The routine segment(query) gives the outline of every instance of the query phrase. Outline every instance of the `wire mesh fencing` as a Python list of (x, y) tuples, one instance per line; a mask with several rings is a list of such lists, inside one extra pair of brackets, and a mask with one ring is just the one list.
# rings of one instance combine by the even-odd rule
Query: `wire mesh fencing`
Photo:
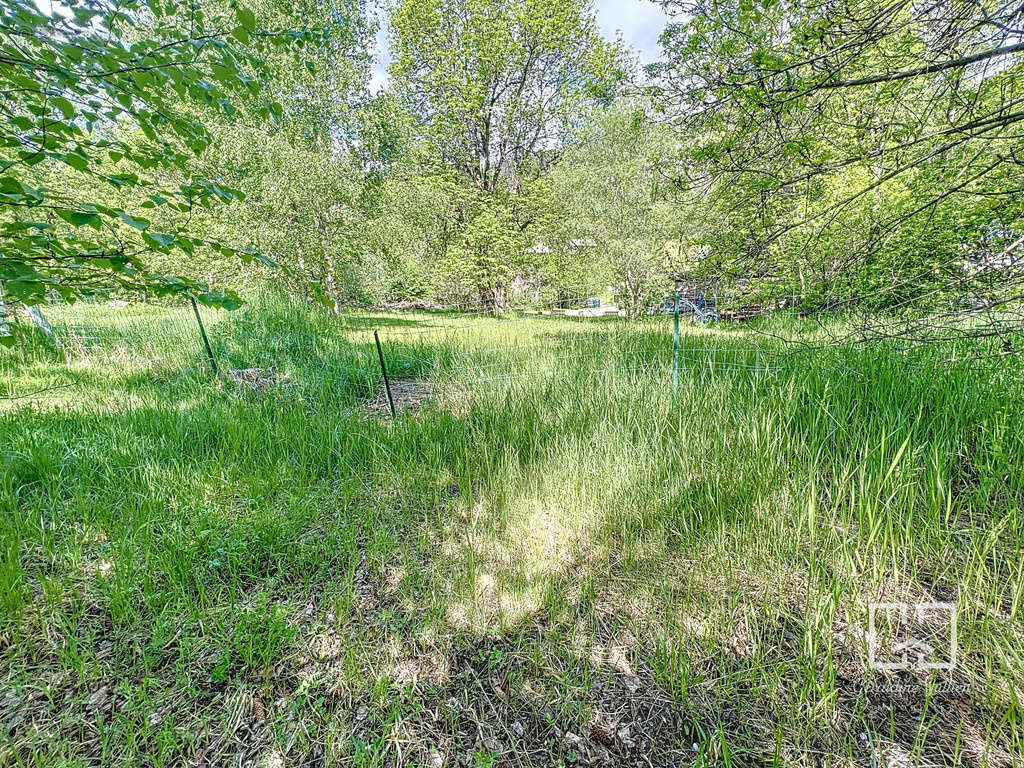
[(187, 371), (198, 372), (210, 369), (211, 358), (203, 341), (198, 316), (213, 328), (223, 313), (193, 306), (187, 297), (157, 301), (82, 301), (72, 304), (53, 303), (34, 309), (38, 316), (33, 318), (25, 307), (8, 306), (6, 316), (15, 331), (12, 345), (0, 351), (0, 395), (10, 400), (25, 397), (40, 389), (70, 387), (88, 378), (89, 370), (116, 370), (123, 374)]
[[(678, 335), (673, 312), (656, 311), (629, 319), (617, 313), (586, 314), (586, 297), (565, 304), (499, 312), (481, 304), (449, 309), (331, 311), (298, 299), (264, 295), (233, 312), (192, 306), (187, 297), (157, 301), (109, 301), (47, 306), (44, 313), (53, 334), (40, 332), (24, 314), (11, 319), (25, 329), (14, 347), (0, 351), (0, 399), (18, 400), (54, 389), (85, 385), (114, 371), (124, 382), (160, 382), (189, 375), (204, 387), (242, 394), (277, 393), (311, 407), (362, 409), (374, 414), (391, 413), (383, 378), (386, 371), (398, 393), (396, 411), (441, 399), (482, 402), (530, 389), (545, 390), (567, 399), (631, 390), (668, 397), (689, 386), (748, 384), (799, 375), (810, 357), (837, 376), (858, 376), (857, 355), (827, 350), (827, 339), (818, 345), (812, 324), (795, 314), (790, 300), (781, 311), (750, 324), (719, 319), (711, 323), (680, 313)], [(897, 366), (938, 365), (939, 355), (894, 357)], [(702, 307), (721, 309), (727, 304), (717, 298)]]
[[(467, 304), (456, 309), (407, 311), (359, 311), (336, 314), (297, 300), (265, 298), (232, 313), (195, 306), (185, 297), (155, 301), (113, 300), (46, 306), (50, 337), (31, 330), (18, 334), (19, 344), (0, 354), (0, 373), (9, 400), (57, 385), (68, 386), (92, 367), (152, 376), (219, 371), (222, 379), (257, 393), (288, 386), (311, 402), (349, 397), (353, 402), (378, 398), (382, 374), (381, 358), (401, 388), (415, 380), (434, 393), (504, 388), (589, 378), (610, 381), (668, 380), (674, 370), (691, 374), (744, 370), (766, 375), (775, 369), (772, 356), (748, 345), (693, 336), (684, 322), (685, 343), (672, 355), (672, 315), (658, 312), (627, 320), (617, 310), (601, 314), (584, 296), (498, 313), (492, 307)], [(374, 352), (373, 331), (382, 341), (381, 355)]]

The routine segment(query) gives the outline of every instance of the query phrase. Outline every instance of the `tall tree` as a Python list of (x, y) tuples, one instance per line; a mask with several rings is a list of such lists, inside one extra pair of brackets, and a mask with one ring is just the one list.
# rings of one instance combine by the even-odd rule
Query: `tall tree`
[(590, 4), (584, 0), (396, 0), (391, 9), (392, 76), (442, 161), (453, 166), (480, 189), (492, 194), (502, 187), (517, 189), (523, 173), (548, 166), (570, 138), (583, 112), (592, 104), (611, 98), (616, 82), (622, 78), (619, 48), (601, 39)]
[[(362, 214), (360, 200), (367, 174), (362, 166), (369, 162), (363, 115), (374, 110), (365, 104), (369, 66), (368, 43), (373, 31), (358, 0), (298, 0), (285, 8), (270, 0), (252, 0), (257, 18), (270, 26), (288, 28), (301, 20), (321, 31), (316, 45), (307, 45), (298, 56), (289, 50), (275, 51), (265, 58), (274, 78), (264, 84), (264, 91), (282, 106), (280, 118), (266, 122), (248, 103), (235, 115), (206, 122), (215, 144), (194, 163), (196, 171), (206, 177), (230, 179), (246, 199), (206, 214), (201, 220), (203, 230), (220, 239), (242, 243), (264, 254), (286, 269), (274, 279), (293, 291), (333, 302), (362, 297), (363, 269), (355, 231)], [(201, 266), (225, 283), (241, 287), (267, 281), (267, 273), (245, 274), (232, 259)]]
[(817, 272), (832, 289), (858, 302), (870, 296), (876, 306), (922, 306), (939, 294), (955, 294), (968, 311), (1020, 299), (1024, 282), (1019, 271), (1004, 269), (1008, 252), (972, 271), (963, 269), (984, 232), (1019, 227), (1022, 211), (1024, 96), (1024, 7), (1004, 0), (969, 0), (941, 3), (812, 0), (796, 4), (757, 0), (737, 4), (707, 0), (665, 0), (664, 5), (681, 19), (662, 35), (667, 60), (655, 68), (667, 111), (697, 143), (683, 181), (702, 196), (716, 198), (745, 231), (735, 270), (773, 279), (784, 271)]
[(550, 200), (556, 212), (548, 237), (559, 257), (548, 268), (551, 272), (585, 276), (588, 284), (576, 284), (577, 290), (598, 291), (609, 284), (617, 287), (620, 303), (631, 316), (636, 316), (671, 291), (672, 256), (678, 254), (678, 247), (668, 250), (669, 241), (679, 244), (689, 224), (689, 209), (674, 200), (669, 176), (680, 144), (669, 127), (653, 123), (641, 102), (624, 101), (603, 112), (586, 133), (583, 141), (568, 150), (551, 176)]

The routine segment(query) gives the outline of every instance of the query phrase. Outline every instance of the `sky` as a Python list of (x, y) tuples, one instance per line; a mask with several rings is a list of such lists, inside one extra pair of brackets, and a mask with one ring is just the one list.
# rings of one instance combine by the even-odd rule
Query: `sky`
[[(649, 0), (596, 0), (595, 7), (599, 24), (603, 35), (613, 41), (620, 30), (627, 45), (636, 50), (643, 65), (655, 60), (659, 54), (658, 38), (668, 18), (660, 7)], [(380, 15), (381, 26), (376, 39), (376, 59), (371, 81), (371, 89), (376, 93), (387, 81), (387, 69), (390, 59), (387, 42), (386, 19)]]

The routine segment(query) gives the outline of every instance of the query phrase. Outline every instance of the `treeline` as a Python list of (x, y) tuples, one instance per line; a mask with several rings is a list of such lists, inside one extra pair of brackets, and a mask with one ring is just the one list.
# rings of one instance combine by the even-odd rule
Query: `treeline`
[(1021, 300), (1016, 251), (1021, 242), (1024, 10), (1012, 3), (814, 2), (667, 0), (673, 20), (662, 34), (662, 60), (644, 70), (624, 45), (601, 38), (590, 2), (570, 0), (394, 0), (386, 20), (393, 59), (388, 86), (373, 95), (368, 87), (375, 23), (358, 0), (182, 4), (144, 0), (118, 4), (81, 0), (45, 12), (13, 0), (0, 0), (5, 21), (0, 78), (7, 121), (0, 150), (0, 274), (7, 296), (30, 303), (117, 289), (188, 292), (223, 306), (268, 283), (336, 305), (417, 302), (498, 308), (605, 294), (636, 314), (666, 296), (675, 280), (748, 296), (751, 302), (796, 295), (807, 308), (822, 304), (920, 312), (933, 327)]

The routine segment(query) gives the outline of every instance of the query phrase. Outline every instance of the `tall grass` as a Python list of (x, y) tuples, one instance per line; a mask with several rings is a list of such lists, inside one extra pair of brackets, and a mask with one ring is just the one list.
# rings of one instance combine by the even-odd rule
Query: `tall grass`
[[(1001, 765), (1023, 753), (1020, 703), (1024, 535), (1020, 369), (1011, 362), (948, 365), (940, 347), (901, 352), (884, 344), (791, 354), (788, 344), (735, 327), (685, 328), (679, 389), (671, 384), (671, 334), (666, 321), (466, 318), (440, 313), (327, 315), (291, 301), (269, 298), (233, 314), (208, 317), (211, 340), (224, 369), (274, 366), (277, 385), (259, 394), (208, 374), (196, 338), (153, 335), (140, 347), (107, 326), (95, 347), (77, 351), (13, 350), (3, 362), (12, 394), (45, 380), (72, 384), (4, 404), (0, 432), (0, 640), (6, 763), (135, 765), (254, 759), (269, 764), (458, 764), (581, 762), (606, 752), (619, 762), (643, 764), (877, 764), (903, 756), (914, 763)], [(868, 604), (895, 601), (956, 602), (959, 664), (952, 672), (877, 673), (867, 665)], [(375, 328), (393, 378), (419, 381), (430, 401), (391, 420), (366, 411), (379, 386)], [(172, 310), (150, 309), (142, 317), (157, 325)], [(614, 722), (610, 745), (594, 723)]]

